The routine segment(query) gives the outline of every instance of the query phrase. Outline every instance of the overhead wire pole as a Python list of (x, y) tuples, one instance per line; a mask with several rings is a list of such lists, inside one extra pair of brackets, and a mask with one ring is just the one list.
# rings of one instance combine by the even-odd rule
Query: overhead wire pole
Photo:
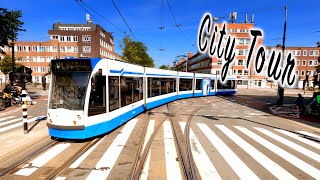
[[(286, 4), (284, 10), (285, 10), (284, 27), (283, 39), (282, 46), (282, 64), (284, 63), (283, 60), (284, 62), (285, 56), (285, 46), (286, 34), (286, 30), (287, 14), (287, 5)], [(283, 105), (284, 95), (284, 87), (282, 87), (279, 83), (278, 87), (277, 96), (278, 100), (277, 98), (277, 104), (279, 105)]]
[(163, 16), (163, 13), (162, 15), (163, 11), (163, 0), (161, 2), (161, 24), (160, 28), (159, 28), (161, 32), (160, 45), (159, 51), (164, 51), (164, 49), (162, 47), (162, 35), (164, 27), (163, 26), (163, 18), (162, 20)]

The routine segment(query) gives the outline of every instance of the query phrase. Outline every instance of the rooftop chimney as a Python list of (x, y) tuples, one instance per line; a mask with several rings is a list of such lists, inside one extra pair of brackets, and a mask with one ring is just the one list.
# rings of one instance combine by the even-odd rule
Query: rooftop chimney
[(92, 21), (90, 19), (90, 14), (86, 13), (86, 18), (87, 24), (92, 24)]

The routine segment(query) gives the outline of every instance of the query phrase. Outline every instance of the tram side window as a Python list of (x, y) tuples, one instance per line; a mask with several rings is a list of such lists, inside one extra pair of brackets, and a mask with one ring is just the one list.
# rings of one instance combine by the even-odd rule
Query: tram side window
[(214, 89), (215, 84), (215, 80), (211, 80), (211, 89)]
[(123, 107), (130, 104), (140, 100), (142, 100), (143, 96), (142, 85), (143, 78), (129, 77), (121, 77), (120, 85), (121, 95), (121, 107)]
[(117, 76), (110, 76), (108, 77), (109, 95), (109, 112), (110, 112), (119, 108), (119, 77)]
[(161, 91), (160, 86), (161, 84), (159, 78), (148, 78), (148, 97), (152, 97), (159, 96), (161, 94), (160, 89)]
[(88, 112), (88, 116), (91, 116), (106, 113), (106, 76), (102, 76), (100, 72), (99, 74), (100, 70), (98, 73), (91, 78), (91, 91), (90, 95)]
[(201, 90), (202, 88), (202, 79), (196, 79), (196, 90)]
[(187, 91), (192, 90), (192, 87), (193, 79), (185, 79), (181, 78), (179, 84), (179, 91)]
[(220, 89), (235, 89), (235, 80), (226, 80), (228, 81), (224, 84), (221, 84), (219, 80), (217, 83), (217, 88)]
[(170, 93), (175, 92), (175, 79), (167, 78), (160, 78), (161, 84), (160, 83), (161, 91), (161, 95), (167, 94)]

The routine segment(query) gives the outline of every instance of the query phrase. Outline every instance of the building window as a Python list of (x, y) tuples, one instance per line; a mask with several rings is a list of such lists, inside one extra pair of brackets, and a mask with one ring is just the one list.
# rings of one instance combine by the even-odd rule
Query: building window
[(304, 59), (302, 62), (302, 66), (306, 66), (306, 61)]
[(297, 50), (296, 53), (297, 56), (300, 56), (301, 54), (301, 50)]
[(319, 55), (319, 51), (317, 50), (315, 50), (314, 53), (315, 56), (318, 56)]
[(240, 49), (239, 48), (238, 55), (244, 55), (244, 50)]
[(73, 40), (74, 42), (78, 42), (78, 36), (73, 36)]
[(50, 46), (46, 46), (46, 52), (51, 52), (51, 50)]
[(244, 65), (244, 60), (238, 60), (238, 65)]
[(71, 40), (71, 36), (67, 36), (66, 38), (67, 39), (65, 40), (70, 42)]
[(243, 45), (244, 43), (244, 39), (240, 38), (239, 40), (239, 44)]
[(91, 53), (91, 46), (83, 46), (83, 53)]
[(60, 40), (61, 42), (65, 41), (65, 40), (64, 36), (60, 36)]
[(303, 50), (303, 56), (307, 56), (307, 50)]
[(82, 37), (82, 41), (85, 42), (91, 42), (91, 36), (89, 35), (83, 35)]
[(304, 76), (305, 75), (305, 71), (303, 69), (301, 72), (301, 76)]
[(44, 46), (40, 46), (39, 49), (40, 52), (44, 52)]
[(76, 45), (74, 48), (74, 52), (77, 53), (78, 51), (78, 47)]
[(313, 60), (309, 60), (308, 66), (313, 66)]
[(52, 36), (52, 39), (58, 39), (58, 36), (54, 35), (56, 36)]
[(298, 60), (296, 60), (296, 65), (299, 66), (300, 65), (300, 61)]
[(318, 61), (316, 59), (314, 62), (314, 66), (317, 66), (318, 65)]
[(61, 52), (65, 52), (65, 47), (63, 46), (61, 46), (60, 49)]
[(314, 51), (312, 50), (310, 50), (309, 55), (309, 56), (313, 56), (314, 55)]
[(66, 52), (72, 52), (72, 47), (68, 47), (70, 46), (66, 47)]

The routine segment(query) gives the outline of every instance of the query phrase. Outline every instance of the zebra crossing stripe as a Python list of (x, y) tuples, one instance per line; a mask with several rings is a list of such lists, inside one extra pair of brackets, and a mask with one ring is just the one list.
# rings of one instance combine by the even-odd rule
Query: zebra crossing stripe
[(320, 144), (305, 138), (303, 138), (296, 134), (283, 130), (279, 129), (274, 129), (277, 131), (288, 136), (297, 140), (304, 143), (309, 145), (318, 149), (320, 149)]
[(6, 119), (10, 119), (15, 117), (17, 116), (6, 116), (8, 117), (0, 118), (0, 122), (3, 121), (8, 120)]
[[(148, 128), (146, 134), (143, 147), (142, 152), (145, 149), (146, 145), (150, 138), (153, 132), (154, 132), (155, 120), (150, 120), (148, 124)], [(148, 180), (146, 179), (148, 179), (148, 172), (150, 163), (151, 151), (151, 149), (148, 153), (147, 158), (144, 165), (143, 169), (141, 173), (140, 179)]]
[(8, 121), (7, 121), (0, 123), (0, 126), (7, 125), (5, 124), (10, 124), (15, 122), (20, 121), (23, 119), (21, 118), (17, 118), (19, 119), (15, 119)]
[(277, 135), (265, 129), (259, 128), (254, 128), (256, 129), (262, 133), (274, 139), (291, 148), (301, 153), (310, 158), (315, 160), (316, 161), (320, 162), (320, 155), (309, 150), (299, 145)]
[(177, 160), (176, 161), (177, 155), (175, 145), (175, 144), (172, 131), (171, 126), (169, 121), (165, 121), (163, 124), (164, 136), (164, 144), (166, 163), (166, 167), (167, 179), (177, 180), (178, 179), (182, 179), (181, 173), (180, 166)]
[(90, 156), (89, 155), (103, 140), (108, 136), (103, 137), (99, 142), (98, 142), (87, 151), (81, 156), (72, 164), (71, 163), (70, 168), (75, 168), (79, 167), (79, 166), (84, 159), (88, 157), (86, 156)]
[(43, 154), (24, 166), (23, 167), (23, 168), (16, 172), (15, 175), (28, 176), (30, 175), (37, 170), (42, 166), (52, 159), (57, 155), (63, 151), (71, 145), (70, 143), (65, 143), (67, 144), (59, 144), (55, 146), (48, 151)]
[(92, 170), (88, 177), (86, 179), (90, 180), (90, 179), (94, 180), (99, 179), (106, 179), (108, 176), (122, 150), (128, 139), (136, 124), (138, 120), (139, 119), (132, 119), (126, 124), (119, 134), (115, 139), (108, 149), (104, 154), (95, 167), (95, 170)]
[(148, 180), (148, 172), (150, 163), (151, 151), (151, 149), (148, 153), (143, 169), (139, 178), (141, 180)]
[[(204, 149), (197, 138), (192, 130), (190, 128), (190, 138), (189, 136), (192, 145), (191, 147), (192, 155), (194, 159), (198, 170), (202, 179), (213, 179), (217, 180), (222, 178), (220, 176), (219, 174), (214, 166), (210, 160)], [(184, 131), (186, 123), (187, 122), (179, 122), (179, 123), (183, 133)]]
[[(9, 130), (23, 125), (23, 123), (19, 122), (15, 124), (14, 124), (1, 128), (0, 129), (0, 133), (6, 131), (8, 131)], [(35, 118), (28, 120), (28, 122), (32, 122), (36, 120), (38, 118)], [(32, 117), (31, 115), (30, 117)]]
[(284, 159), (290, 163), (308, 174), (316, 179), (318, 179), (320, 176), (320, 171), (307, 163), (298, 158), (282, 149), (259, 136), (247, 129), (243, 127), (239, 126), (235, 126), (238, 130), (245, 134), (249, 137), (265, 147), (266, 148), (273, 152), (280, 157)]
[(316, 138), (320, 139), (320, 136), (314, 134), (304, 131), (296, 131), (302, 134)]
[(296, 178), (276, 163), (274, 162), (266, 156), (251, 145), (241, 138), (239, 136), (223, 125), (216, 125), (216, 127), (222, 131), (222, 132), (239, 146), (252, 157), (258, 162), (272, 174), (278, 179), (296, 179)]
[(259, 179), (241, 160), (214, 132), (205, 124), (201, 123), (197, 123), (198, 126), (207, 137), (212, 144), (214, 145), (217, 150), (222, 156), (226, 161), (239, 177), (241, 179), (251, 179), (249, 180), (255, 179)]

